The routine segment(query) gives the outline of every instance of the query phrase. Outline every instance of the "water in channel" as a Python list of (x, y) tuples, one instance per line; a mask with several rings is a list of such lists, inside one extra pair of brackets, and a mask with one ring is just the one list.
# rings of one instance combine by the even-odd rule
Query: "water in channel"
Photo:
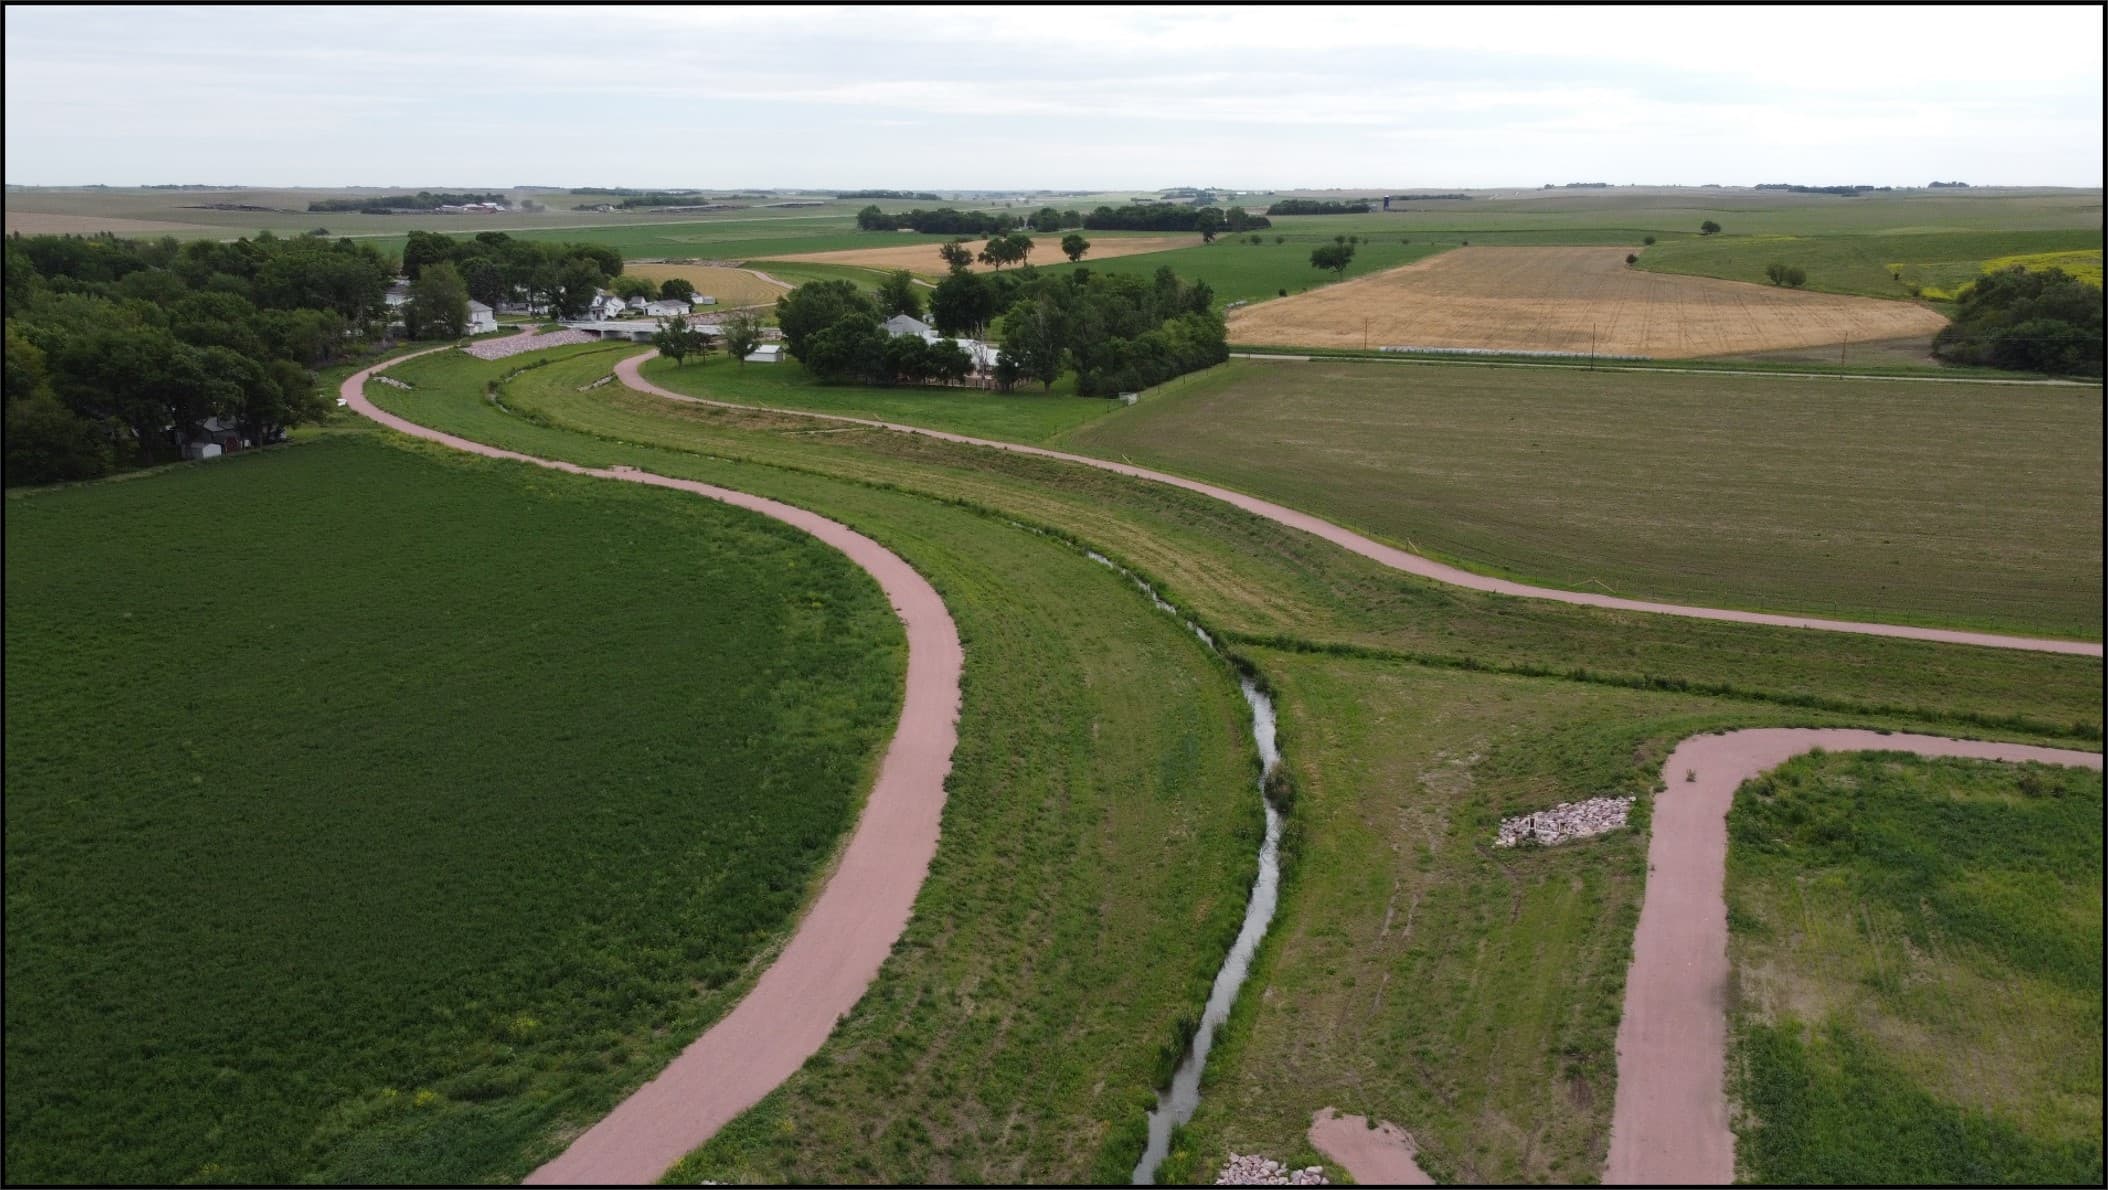
[[(1227, 1018), (1248, 975), (1251, 961), (1270, 923), (1276, 907), (1279, 878), (1278, 850), (1283, 820), (1265, 790), (1279, 763), (1275, 710), (1269, 696), (1247, 678), (1240, 678), (1241, 690), (1252, 711), (1252, 731), (1262, 762), (1259, 790), (1265, 817), (1265, 832), (1258, 858), (1258, 872), (1239, 932), (1213, 984), (1198, 1026), (1168, 1085), (1159, 1093), (1157, 1107), (1149, 1113), (1147, 1147), (1132, 1174), (1133, 1185), (1153, 1184), (1159, 1166), (1167, 1154), (1172, 1130), (1190, 1120), (1198, 1105), (1200, 1080), (1216, 1034)], [(1092, 560), (1127, 574), (1161, 611), (1177, 616), (1177, 608), (1162, 599), (1149, 584), (1094, 551), (1087, 551)], [(1217, 648), (1204, 629), (1180, 618), (1211, 651)]]

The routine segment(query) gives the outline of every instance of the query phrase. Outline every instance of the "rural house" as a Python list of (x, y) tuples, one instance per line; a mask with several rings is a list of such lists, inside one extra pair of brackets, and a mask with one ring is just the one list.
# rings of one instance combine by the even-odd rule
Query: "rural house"
[(915, 335), (923, 338), (927, 341), (934, 341), (934, 332), (931, 326), (911, 316), (900, 314), (887, 319), (883, 325), (889, 336)]
[(649, 302), (644, 306), (644, 313), (650, 317), (685, 316), (690, 312), (690, 303), (676, 299), (662, 299)]
[(475, 335), (494, 332), (499, 329), (492, 307), (479, 301), (471, 300), (467, 303), (468, 319), (466, 334)]

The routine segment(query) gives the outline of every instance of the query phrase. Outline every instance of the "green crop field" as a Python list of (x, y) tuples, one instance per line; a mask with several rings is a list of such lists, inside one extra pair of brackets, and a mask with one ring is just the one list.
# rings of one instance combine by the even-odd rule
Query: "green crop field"
[(1452, 367), (1234, 361), (1067, 435), (1066, 445), (1251, 491), (1483, 572), (1618, 595), (1887, 621), (1954, 624), (2099, 639), (2102, 628), (2102, 410), (2100, 389)]
[(1805, 756), (1743, 786), (1733, 808), (1727, 886), (1733, 963), (1731, 1079), (1746, 1114), (1739, 1128), (1738, 1176), (1755, 1183), (2098, 1184), (2102, 1177), (2102, 777), (2081, 769), (1863, 754)]
[(940, 848), (907, 933), (870, 993), (792, 1087), (813, 1088), (796, 1109), (802, 1177), (820, 1180), (1085, 1180), (1100, 1161), (1132, 1161), (1143, 1111), (1182, 1020), (1194, 1012), (1239, 920), (1261, 824), (1247, 714), (1229, 670), (1118, 576), (1061, 542), (954, 505), (830, 477), (585, 436), (552, 425), (542, 395), (598, 401), (610, 390), (576, 391), (606, 369), (609, 349), (577, 348), (582, 354), (524, 372), (502, 388), (503, 407), (481, 399), (481, 384), (500, 369), (459, 355), (414, 360), (397, 370), (417, 391), (370, 386), (370, 396), (406, 417), (516, 449), (598, 465), (619, 462), (771, 495), (843, 520), (902, 554), (937, 586), (958, 623), (966, 650), (965, 694)]
[(2102, 232), (2097, 213), (2091, 228), (2025, 229), (1849, 235), (1726, 235), (1661, 243), (1640, 252), (1639, 267), (1653, 271), (1710, 276), (1765, 284), (1765, 268), (1774, 261), (1804, 268), (1810, 290), (1906, 299), (1920, 289), (1948, 292), (1978, 275), (1988, 261), (2008, 256), (2102, 248)]
[[(1637, 617), (1472, 595), (1400, 576), (1192, 494), (1015, 455), (756, 412), (690, 407), (606, 387), (583, 390), (632, 346), (578, 350), (497, 385), (498, 404), (475, 396), (491, 366), (414, 360), (401, 373), (419, 380), (420, 368), (440, 374), (415, 392), (372, 391), (397, 412), (501, 445), (605, 465), (616, 462), (709, 480), (812, 506), (856, 525), (924, 565), (969, 628), (969, 690), (996, 681), (1015, 682), (1019, 708), (1055, 697), (1040, 688), (1054, 662), (976, 670), (975, 633), (1004, 630), (1010, 647), (1060, 657), (1059, 640), (1125, 614), (1115, 582), (1086, 612), (1058, 619), (1059, 629), (1032, 626), (1047, 600), (1080, 612), (1067, 584), (1108, 572), (1027, 569), (1013, 520), (1071, 534), (1144, 572), (1286, 691), (1284, 741), (1305, 791), (1290, 819), (1295, 855), (1331, 855), (1329, 876), (1298, 892), (1302, 859), (1292, 860), (1288, 898), (1323, 916), (1359, 849), (1375, 845), (1306, 808), (1372, 802), (1380, 813), (1396, 786), (1363, 786), (1358, 757), (1388, 750), (1470, 756), (1490, 737), (1514, 741), (1501, 765), (1480, 766), (1487, 788), (1501, 791), (1483, 804), (1452, 787), (1457, 828), (1535, 798), (1643, 779), (1662, 747), (1700, 724), (1867, 722), (1974, 734), (2098, 737), (2100, 662)], [(956, 776), (938, 866), (895, 963), (813, 1063), (681, 1166), (675, 1180), (1118, 1179), (1137, 1150), (1145, 1088), (1168, 1066), (1169, 1047), (1142, 1051), (1133, 1038), (1164, 1046), (1173, 1016), (1198, 1004), (1210, 955), (1219, 955), (1236, 895), (1186, 898), (1194, 883), (1247, 877), (1252, 818), (1222, 824), (1220, 866), (1161, 872), (1115, 896), (1100, 888), (1115, 870), (1139, 880), (1142, 869), (1107, 866), (1136, 852), (1051, 844), (1057, 824), (1101, 821), (1105, 805), (1069, 786), (1072, 810), (1052, 813), (1045, 786), (1018, 806), (992, 799), (969, 813)], [(1595, 1080), (1617, 992), (1603, 980), (1529, 996), (1524, 979), (1467, 982), (1431, 1008), (1460, 1062), (1509, 1062), (1511, 1051), (1459, 1033), (1501, 1020), (1573, 1040), (1583, 1080)], [(1522, 1075), (1459, 1105), (1440, 1124), (1450, 1137), (1484, 1114), (1550, 1112), (1558, 1143), (1532, 1153), (1525, 1137), (1460, 1141), (1452, 1168), (1582, 1170), (1594, 1150), (1583, 1134), (1609, 1107), (1609, 1080), (1535, 1088)], [(1555, 857), (1533, 903), (1554, 947), (1579, 970), (1619, 971), (1628, 933), (1582, 920), (1582, 909), (1614, 914), (1634, 895), (1625, 851)], [(1511, 895), (1497, 871), (1458, 849), (1456, 894), (1431, 899), (1419, 919), (1429, 936), (1500, 941), (1498, 911)], [(1184, 1149), (1198, 1172), (1218, 1141), (1271, 1137), (1293, 1120), (1286, 1106), (1207, 1099)], [(1435, 1088), (1413, 1066), (1387, 1068), (1368, 1105), (1457, 1097), (1468, 1076)], [(1208, 904), (1213, 917), (1134, 949), (1104, 950), (1153, 918), (1149, 906)], [(1299, 695), (1306, 674), (1378, 674), (1412, 699), (1363, 683), (1313, 704)], [(981, 717), (971, 694), (961, 739), (1016, 750), (1009, 717)], [(1154, 1002), (1132, 982), (1145, 976), (1098, 965), (1152, 952), (1179, 972), (1151, 969)], [(1030, 755), (1101, 758), (1109, 719), (1089, 750), (1063, 735)], [(1305, 742), (1358, 713), (1362, 725), (1325, 750)], [(1331, 1075), (1299, 1065), (1298, 1096), (1327, 1094)], [(989, 577), (972, 586), (946, 576), (971, 558)], [(1196, 864), (1187, 834), (1153, 844)], [(1044, 717), (1040, 731), (1076, 730), (1070, 711)], [(1563, 1076), (1565, 1051), (1529, 1069)], [(1342, 907), (1365, 926), (1381, 906)], [(1456, 971), (1456, 950), (1425, 961)]]
[(773, 521), (690, 497), (386, 445), (362, 433), (129, 480), (9, 498), (6, 552), (7, 1169), (10, 1180), (74, 1182), (474, 1181), (517, 1178), (552, 1153), (550, 1132), (589, 1124), (731, 1004), (849, 825), (895, 716), (904, 661), (901, 632), (876, 584), (835, 552)]

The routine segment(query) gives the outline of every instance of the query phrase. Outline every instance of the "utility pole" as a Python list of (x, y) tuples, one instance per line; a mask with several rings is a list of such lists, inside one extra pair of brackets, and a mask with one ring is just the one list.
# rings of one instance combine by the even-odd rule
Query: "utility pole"
[(1591, 330), (1591, 345), (1589, 361), (1589, 370), (1594, 371), (1597, 344), (1597, 324), (1592, 323)]
[(1840, 364), (1844, 365), (1846, 361), (1846, 354), (1849, 344), (1848, 338), (1841, 344), (1840, 353)]
[(1364, 342), (1363, 349), (1368, 350), (1369, 340), (1370, 319), (1365, 316), (1364, 325)]

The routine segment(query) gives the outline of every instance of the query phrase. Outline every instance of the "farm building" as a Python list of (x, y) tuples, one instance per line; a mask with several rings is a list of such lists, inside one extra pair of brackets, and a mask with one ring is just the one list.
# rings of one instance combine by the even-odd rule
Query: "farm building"
[[(957, 338), (952, 340), (970, 356), (976, 376), (992, 376), (1001, 350), (996, 346), (973, 339)], [(915, 335), (932, 344), (946, 338), (921, 320), (905, 315), (897, 315), (886, 320), (883, 326), (890, 336)]]
[(900, 314), (887, 319), (883, 325), (889, 336), (916, 335), (931, 341), (934, 334), (933, 328), (920, 320), (904, 314)]
[(774, 364), (780, 362), (784, 349), (781, 344), (765, 344), (755, 348), (752, 352), (744, 357), (745, 362), (768, 364)]
[(690, 313), (691, 306), (689, 302), (676, 299), (661, 299), (646, 303), (642, 311), (648, 316), (655, 317), (681, 316)]
[(498, 328), (493, 308), (479, 301), (471, 300), (467, 303), (468, 316), (467, 333), (473, 335), (495, 332)]
[(405, 279), (398, 279), (389, 286), (384, 295), (385, 304), (391, 309), (399, 307), (406, 303), (410, 296), (410, 282)]
[(636, 312), (645, 312), (649, 304), (646, 299), (639, 297), (634, 297), (627, 299), (625, 306), (628, 310)]
[[(182, 456), (189, 460), (212, 458), (260, 445), (260, 443), (244, 437), (238, 425), (217, 417), (210, 417), (200, 423), (197, 430), (181, 442)], [(286, 435), (283, 429), (279, 429), (262, 444), (285, 441)]]

